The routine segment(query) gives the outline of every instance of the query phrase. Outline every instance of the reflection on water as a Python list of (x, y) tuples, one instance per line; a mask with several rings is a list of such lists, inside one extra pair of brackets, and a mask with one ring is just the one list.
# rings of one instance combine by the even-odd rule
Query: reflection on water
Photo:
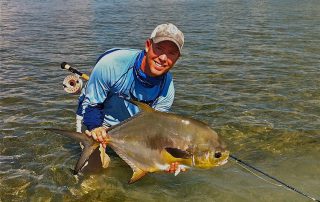
[(112, 156), (111, 167), (99, 174), (75, 177), (69, 171), (76, 161), (80, 153), (79, 145), (66, 138), (47, 133), (41, 129), (48, 127), (57, 127), (74, 130), (74, 115), (77, 97), (65, 94), (62, 89), (62, 82), (67, 73), (59, 69), (61, 61), (68, 61), (87, 73), (99, 54), (110, 47), (128, 47), (143, 48), (145, 40), (157, 24), (170, 21), (178, 25), (185, 33), (186, 41), (182, 57), (173, 71), (175, 79), (176, 95), (173, 112), (191, 116), (209, 123), (225, 140), (234, 154), (291, 185), (315, 196), (320, 188), (319, 166), (320, 120), (319, 62), (320, 46), (320, 5), (317, 0), (301, 1), (237, 1), (233, 0), (195, 1), (178, 0), (157, 2), (157, 6), (151, 1), (61, 1), (5, 1), (0, 2), (1, 12), (0, 115), (0, 200), (5, 201), (73, 201), (77, 200), (120, 201), (173, 201), (303, 201), (302, 197), (261, 180), (239, 167), (232, 161), (221, 167), (211, 170), (193, 170), (174, 177), (167, 174), (151, 174), (132, 186), (126, 183), (132, 173), (130, 169), (118, 156)]

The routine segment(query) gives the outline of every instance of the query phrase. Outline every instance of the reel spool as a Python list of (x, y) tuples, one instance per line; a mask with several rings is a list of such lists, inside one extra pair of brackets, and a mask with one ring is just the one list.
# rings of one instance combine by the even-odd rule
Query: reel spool
[(83, 81), (77, 75), (73, 74), (72, 75), (68, 75), (64, 80), (63, 83), (63, 87), (66, 92), (70, 94), (79, 94), (81, 92), (83, 85)]

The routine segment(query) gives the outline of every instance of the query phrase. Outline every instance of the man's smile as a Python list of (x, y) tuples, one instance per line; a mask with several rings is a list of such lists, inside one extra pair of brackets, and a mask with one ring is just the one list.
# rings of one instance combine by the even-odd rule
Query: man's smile
[(161, 69), (165, 68), (165, 66), (155, 61), (154, 60), (155, 68), (158, 70), (163, 70)]

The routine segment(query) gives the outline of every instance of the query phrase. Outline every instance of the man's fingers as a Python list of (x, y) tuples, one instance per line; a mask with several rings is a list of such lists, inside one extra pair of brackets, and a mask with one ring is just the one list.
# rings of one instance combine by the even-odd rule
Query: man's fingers
[(105, 141), (107, 138), (107, 134), (105, 129), (102, 129), (101, 134), (102, 137)]
[(175, 162), (173, 163), (172, 164), (172, 170), (175, 171), (178, 169), (178, 164), (179, 163)]
[(102, 135), (103, 142), (107, 142), (108, 137), (107, 132), (104, 128), (101, 133), (101, 137)]
[(95, 132), (92, 131), (91, 133), (94, 140), (97, 140), (97, 136)]
[(97, 136), (98, 141), (101, 143), (105, 142), (104, 141), (102, 137), (103, 136)]
[(165, 171), (169, 173), (174, 173), (178, 170), (181, 170), (179, 171), (184, 172), (188, 170), (183, 166), (179, 166), (181, 165), (177, 162), (173, 162), (175, 163), (171, 163), (170, 165)]
[(175, 163), (171, 163), (170, 165), (165, 171), (170, 173), (174, 173), (176, 169), (176, 165), (178, 164)]
[(105, 128), (103, 127), (98, 127), (100, 128), (96, 128), (90, 131), (86, 130), (85, 129), (85, 133), (88, 137), (92, 137), (95, 140), (100, 142), (101, 143), (105, 143), (105, 144), (107, 143), (108, 135)]
[(85, 134), (90, 137), (92, 136), (91, 132), (87, 130), (85, 130)]

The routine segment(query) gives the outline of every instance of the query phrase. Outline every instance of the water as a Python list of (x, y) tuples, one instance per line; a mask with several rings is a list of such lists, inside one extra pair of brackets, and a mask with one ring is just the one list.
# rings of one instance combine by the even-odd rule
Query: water
[(228, 164), (212, 170), (192, 170), (176, 177), (166, 174), (150, 174), (141, 181), (132, 185), (126, 184), (131, 174), (130, 168), (118, 157), (113, 156), (110, 168), (99, 174), (74, 178), (68, 170), (75, 164), (80, 152), (79, 145), (69, 139), (41, 130), (47, 127), (57, 127), (74, 130), (74, 115), (77, 97), (63, 93), (62, 82), (67, 73), (59, 68), (61, 62), (67, 61), (87, 73), (97, 57), (105, 50), (114, 47), (143, 48), (145, 40), (156, 25), (165, 22), (173, 22), (183, 30), (186, 40), (182, 58), (173, 70), (176, 89), (176, 98), (172, 111), (205, 121), (223, 137), (233, 154), (270, 174), (303, 191), (319, 198), (320, 182), (320, 75), (319, 71), (320, 39), (320, 2), (316, 0), (267, 0), (263, 1), (211, 0), (197, 1), (193, 0), (139, 1), (77, 1), (1, 0), (1, 37), (0, 50), (1, 54), (0, 83), (0, 201), (209, 201), (309, 201), (304, 197), (259, 179), (230, 160)]

